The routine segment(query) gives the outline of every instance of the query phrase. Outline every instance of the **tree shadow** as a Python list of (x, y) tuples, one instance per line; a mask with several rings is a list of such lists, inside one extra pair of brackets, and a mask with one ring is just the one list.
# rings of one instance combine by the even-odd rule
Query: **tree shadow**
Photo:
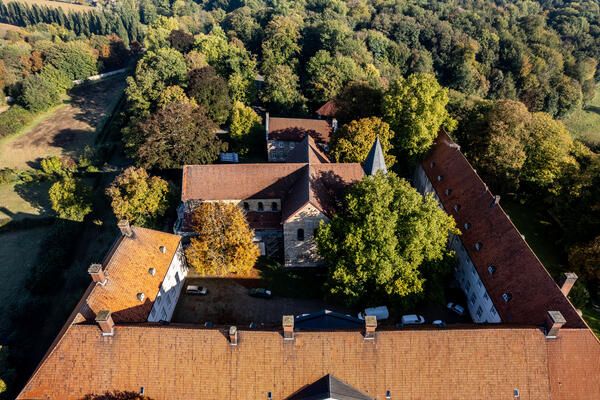
[(589, 105), (583, 108), (585, 109), (583, 110), (587, 111), (592, 112), (596, 114), (600, 115), (600, 106), (597, 106)]
[[(22, 182), (15, 185), (14, 188), (15, 192), (33, 208), (39, 212), (39, 216), (47, 216), (53, 213), (48, 195), (48, 190), (52, 183), (48, 181), (31, 181), (29, 182)], [(9, 210), (1, 210), (8, 215)]]

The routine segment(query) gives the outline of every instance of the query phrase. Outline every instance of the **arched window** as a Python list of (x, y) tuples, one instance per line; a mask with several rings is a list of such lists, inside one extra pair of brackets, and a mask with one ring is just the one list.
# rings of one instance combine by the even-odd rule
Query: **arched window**
[(278, 206), (277, 202), (272, 202), (271, 207), (271, 211), (278, 211)]
[(297, 240), (300, 241), (304, 241), (305, 237), (304, 233), (304, 229), (298, 229), (297, 232)]
[(264, 211), (264, 206), (262, 202), (258, 202), (257, 208), (258, 206), (258, 211)]
[(249, 203), (248, 202), (244, 202), (243, 204), (243, 208), (245, 211), (249, 211), (250, 209)]

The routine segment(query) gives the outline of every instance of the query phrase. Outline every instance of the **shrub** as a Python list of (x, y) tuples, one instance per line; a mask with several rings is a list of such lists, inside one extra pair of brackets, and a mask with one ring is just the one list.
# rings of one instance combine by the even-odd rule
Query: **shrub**
[(32, 120), (33, 114), (21, 106), (16, 105), (11, 107), (6, 111), (0, 114), (0, 138), (8, 136), (16, 133), (20, 130)]

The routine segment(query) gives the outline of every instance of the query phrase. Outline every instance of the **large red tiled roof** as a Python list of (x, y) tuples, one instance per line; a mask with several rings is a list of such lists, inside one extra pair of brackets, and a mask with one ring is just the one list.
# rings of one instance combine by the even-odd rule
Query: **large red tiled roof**
[(339, 111), (339, 107), (336, 101), (334, 100), (330, 100), (325, 103), (318, 109), (316, 110), (316, 114), (321, 116), (324, 117), (328, 117), (332, 118), (336, 117), (336, 116)]
[[(499, 204), (494, 204), (494, 196), (461, 152), (459, 148), (443, 131), (438, 137), (430, 153), (422, 163), (424, 169), (447, 213), (454, 217), (462, 233), (460, 237), (503, 322), (505, 323), (543, 325), (548, 311), (560, 311), (566, 319), (566, 327), (585, 328), (585, 324), (572, 305), (562, 293), (557, 285)], [(503, 293), (508, 293), (513, 297), (507, 302), (502, 299)], [(492, 275), (488, 270), (489, 266), (495, 266), (495, 271)], [(480, 251), (476, 250), (476, 242), (481, 244)], [(469, 230), (465, 228), (465, 224), (470, 224)]]
[[(540, 330), (534, 328), (512, 329), (493, 328), (479, 329), (417, 330), (379, 331), (374, 341), (365, 341), (360, 332), (297, 332), (294, 341), (284, 341), (280, 332), (260, 331), (240, 331), (238, 346), (230, 346), (224, 330), (171, 326), (139, 325), (117, 326), (113, 337), (102, 337), (96, 325), (72, 325), (20, 394), (18, 399), (79, 399), (86, 394), (116, 390), (139, 391), (142, 386), (146, 395), (156, 400), (175, 399), (266, 399), (269, 391), (274, 399), (284, 399), (329, 373), (369, 396), (382, 399), (389, 390), (393, 399), (513, 399), (513, 389), (518, 389), (522, 400), (537, 399), (599, 399), (598, 370), (586, 369), (586, 375), (573, 376), (574, 383), (586, 383), (586, 392), (576, 397), (554, 392), (554, 383), (548, 379), (566, 377), (563, 371), (554, 369), (553, 347)], [(588, 368), (597, 367), (597, 360), (581, 355)], [(580, 354), (588, 349), (583, 347), (576, 349)]]
[[(108, 278), (104, 285), (95, 285), (80, 306), (79, 312), (86, 320), (93, 321), (99, 311), (106, 310), (111, 311), (114, 322), (141, 322), (146, 321), (163, 280), (174, 257), (180, 242), (181, 236), (139, 227), (132, 227), (134, 234), (131, 238), (123, 236), (119, 238), (104, 263), (104, 271)], [(141, 302), (137, 297), (137, 293), (144, 293), (145, 298)], [(150, 267), (155, 269), (155, 275), (149, 273)], [(161, 252), (160, 246), (165, 246), (165, 253)]]
[(268, 122), (268, 140), (274, 140), (291, 141), (300, 142), (308, 133), (316, 142), (325, 143), (329, 143), (332, 131), (332, 128), (328, 121), (316, 119), (288, 118), (269, 117)]

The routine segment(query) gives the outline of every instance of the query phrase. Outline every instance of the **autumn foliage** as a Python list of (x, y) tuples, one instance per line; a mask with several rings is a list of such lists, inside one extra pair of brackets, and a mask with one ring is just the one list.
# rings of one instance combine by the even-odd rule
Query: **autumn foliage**
[(247, 275), (253, 267), (259, 255), (259, 248), (253, 243), (254, 233), (250, 228), (241, 209), (233, 204), (217, 202), (213, 203), (205, 203), (196, 208), (192, 216), (192, 228), (199, 235), (191, 239), (190, 245), (186, 250), (186, 257), (189, 265), (202, 275), (214, 275), (221, 276), (230, 274)]

